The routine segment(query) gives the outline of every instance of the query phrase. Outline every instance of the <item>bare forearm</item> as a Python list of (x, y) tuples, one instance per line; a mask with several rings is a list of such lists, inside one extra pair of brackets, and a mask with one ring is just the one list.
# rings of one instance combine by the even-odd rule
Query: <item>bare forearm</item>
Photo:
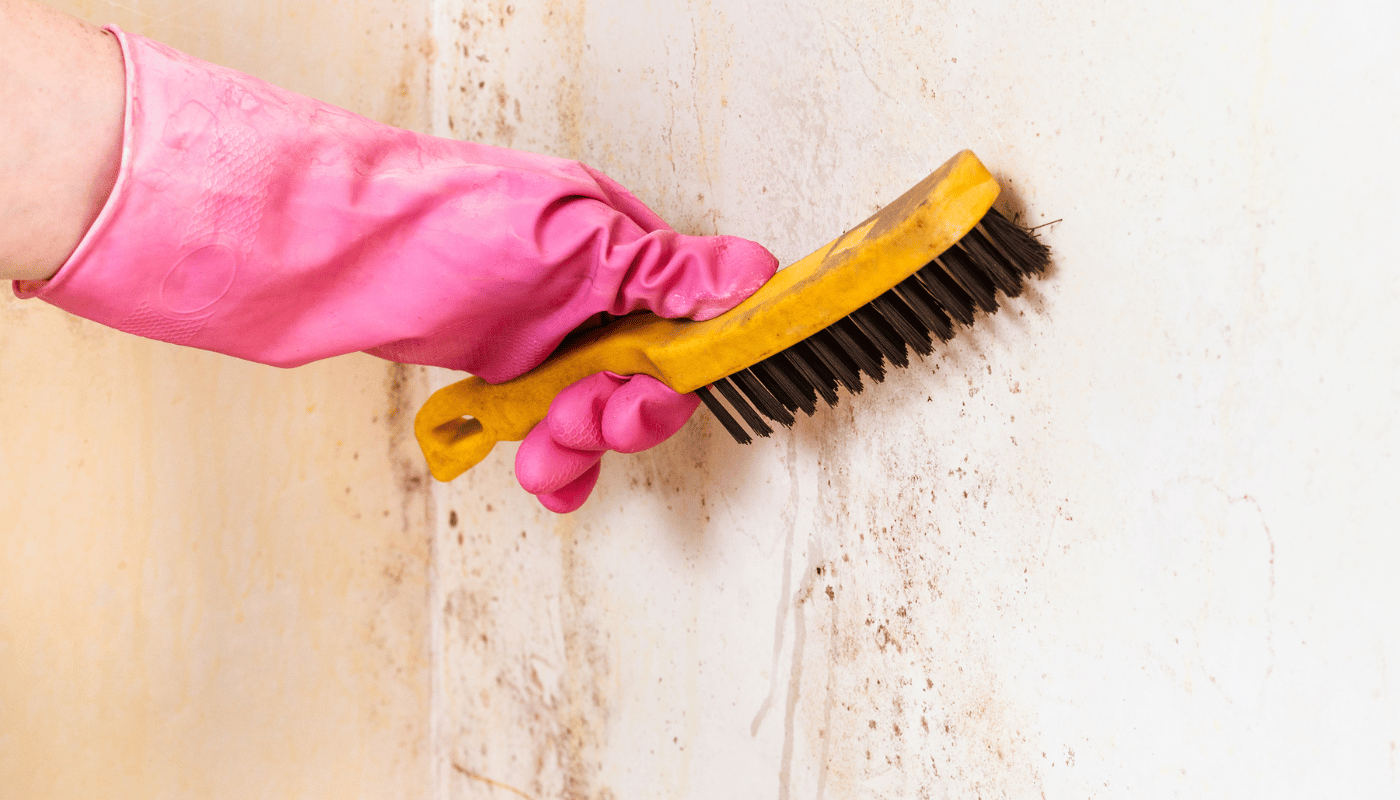
[(116, 179), (120, 160), (124, 99), (124, 74), (121, 51), (114, 38), (93, 26), (29, 0), (0, 0), (0, 143), (0, 278), (34, 280), (50, 277), (67, 259), (98, 215)]

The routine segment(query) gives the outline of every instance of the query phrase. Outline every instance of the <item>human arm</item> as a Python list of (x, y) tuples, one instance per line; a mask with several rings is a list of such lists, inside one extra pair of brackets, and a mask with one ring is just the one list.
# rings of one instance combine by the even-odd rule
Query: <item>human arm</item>
[(0, 115), (0, 279), (42, 280), (52, 276), (70, 255), (99, 214), (116, 180), (121, 154), (124, 99), (122, 52), (114, 36), (82, 21), (29, 0), (0, 0)]
[[(126, 111), (121, 165), (109, 197), (79, 245), (50, 280), (16, 286), (17, 291), (126, 332), (285, 367), (358, 350), (396, 361), (469, 371), (491, 382), (508, 380), (540, 364), (572, 331), (601, 314), (621, 315), (644, 309), (669, 317), (710, 318), (740, 302), (770, 277), (777, 263), (762, 246), (735, 237), (682, 236), (608, 176), (577, 162), (397, 130), (115, 29), (125, 59)], [(560, 447), (522, 447), (516, 468), (522, 483), (554, 511), (574, 508), (591, 490), (601, 449), (636, 450), (671, 436), (695, 408), (695, 400), (641, 375), (622, 388), (597, 385), (587, 402), (600, 411), (598, 437)], [(604, 425), (619, 414), (635, 416), (631, 426)], [(578, 474), (580, 456), (595, 466)], [(607, 430), (638, 433), (609, 439)]]

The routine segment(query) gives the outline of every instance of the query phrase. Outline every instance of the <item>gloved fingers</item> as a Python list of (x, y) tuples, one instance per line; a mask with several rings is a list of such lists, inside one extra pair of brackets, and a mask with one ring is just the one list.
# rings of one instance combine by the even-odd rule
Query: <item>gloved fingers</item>
[[(660, 305), (647, 305), (658, 315), (670, 318), (709, 319), (732, 308), (763, 285), (777, 269), (777, 259), (763, 247), (755, 242), (732, 236), (697, 237), (693, 236), (677, 236), (681, 243), (672, 259), (683, 265), (682, 273), (697, 269), (707, 272), (711, 285), (690, 297), (666, 293), (665, 287), (647, 287), (656, 278), (643, 269), (628, 283), (637, 283), (637, 289), (629, 293), (644, 293), (663, 300)], [(608, 205), (625, 215), (647, 234), (674, 229), (621, 185), (603, 173), (581, 164), (603, 191)]]
[(617, 390), (627, 384), (627, 378), (608, 372), (599, 372), (576, 382), (565, 389), (552, 401), (544, 422), (553, 441), (560, 445), (577, 450), (601, 451), (609, 448), (604, 436), (601, 423), (606, 405)]
[(608, 400), (628, 381), (625, 377), (607, 372), (600, 372), (575, 382), (555, 397), (544, 420), (527, 435), (516, 454), (516, 477), (523, 488), (539, 497), (546, 507), (559, 512), (572, 510), (582, 503), (596, 482), (602, 452), (608, 448), (602, 429), (602, 420)]
[(648, 233), (648, 238), (675, 237), (672, 241), (638, 254), (621, 292), (622, 297), (663, 317), (702, 320), (713, 318), (735, 306), (752, 294), (772, 277), (778, 266), (777, 260), (767, 249), (755, 242), (732, 236), (688, 236), (666, 232)]
[(547, 424), (539, 424), (527, 435), (517, 451), (515, 462), (516, 477), (522, 488), (533, 494), (542, 495), (562, 490), (598, 464), (602, 454), (602, 450), (579, 450), (560, 445), (550, 436)]
[(598, 480), (602, 451), (608, 449), (631, 453), (651, 448), (678, 432), (696, 409), (700, 400), (693, 394), (680, 394), (649, 375), (621, 376), (604, 371), (582, 379), (561, 392), (552, 403), (547, 417), (528, 434), (516, 454), (516, 478), (525, 490), (537, 495), (541, 503), (552, 511), (564, 514), (581, 506)]
[(639, 374), (633, 376), (613, 392), (604, 405), (601, 417), (601, 437), (608, 448), (619, 452), (633, 453), (654, 447), (677, 433), (698, 407), (700, 400), (695, 394), (680, 394), (650, 375)]
[(572, 482), (558, 490), (538, 495), (538, 499), (545, 508), (556, 513), (568, 513), (578, 509), (585, 501), (598, 481), (601, 463), (596, 461), (590, 468)]
[(619, 316), (646, 309), (664, 317), (703, 320), (719, 315), (752, 294), (772, 276), (778, 266), (776, 258), (758, 243), (732, 236), (686, 236), (673, 230), (619, 186), (597, 173), (590, 172), (602, 196), (572, 196), (557, 199), (533, 218), (528, 239), (532, 244), (531, 263), (569, 265), (552, 273), (553, 286), (581, 288), (590, 314), (600, 310)]

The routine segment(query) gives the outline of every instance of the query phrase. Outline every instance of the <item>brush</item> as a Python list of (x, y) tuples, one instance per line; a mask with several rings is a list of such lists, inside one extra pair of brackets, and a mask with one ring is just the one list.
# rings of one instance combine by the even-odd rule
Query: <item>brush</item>
[(498, 440), (521, 440), (544, 417), (554, 396), (574, 382), (599, 371), (652, 375), (679, 392), (695, 392), (725, 430), (741, 445), (774, 433), (773, 425), (792, 426), (798, 413), (814, 414), (819, 401), (836, 406), (839, 387), (858, 394), (868, 381), (883, 382), (889, 366), (909, 367), (909, 353), (928, 356), (937, 342), (950, 340), (957, 325), (971, 325), (977, 311), (996, 312), (998, 292), (1013, 298), (1021, 292), (1024, 278), (1044, 271), (1050, 252), (1033, 235), (991, 208), (1001, 188), (973, 153), (964, 150), (892, 203), (819, 250), (780, 271), (756, 293), (727, 313), (703, 322), (663, 319), (651, 314), (629, 315), (567, 343), (531, 372), (497, 385), (472, 377), (436, 391), (417, 414), (414, 430), (434, 477), (449, 481), (483, 459)]

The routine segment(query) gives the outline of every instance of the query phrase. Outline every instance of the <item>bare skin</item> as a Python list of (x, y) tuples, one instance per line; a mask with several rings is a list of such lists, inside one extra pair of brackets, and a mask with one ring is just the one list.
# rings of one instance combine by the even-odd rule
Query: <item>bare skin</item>
[(99, 214), (114, 185), (120, 165), (124, 109), (124, 64), (116, 38), (89, 24), (29, 0), (0, 0), (0, 137), (0, 279), (41, 280), (51, 277), (65, 262)]

